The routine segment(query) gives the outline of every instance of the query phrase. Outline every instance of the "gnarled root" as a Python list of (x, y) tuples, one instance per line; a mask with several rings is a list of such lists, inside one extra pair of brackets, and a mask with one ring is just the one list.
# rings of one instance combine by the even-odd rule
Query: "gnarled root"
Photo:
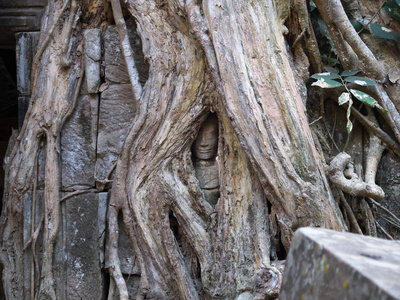
[(353, 196), (362, 197), (368, 197), (373, 199), (380, 200), (385, 196), (384, 192), (381, 187), (373, 183), (367, 183), (358, 178), (358, 176), (354, 173), (353, 166), (351, 162), (351, 156), (344, 152), (341, 152), (332, 160), (330, 164), (328, 173), (331, 181), (334, 185), (338, 187), (343, 191)]

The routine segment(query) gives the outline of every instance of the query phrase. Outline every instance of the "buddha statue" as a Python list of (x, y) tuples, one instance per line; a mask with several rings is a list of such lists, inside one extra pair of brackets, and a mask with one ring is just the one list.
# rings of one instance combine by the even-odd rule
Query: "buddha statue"
[(214, 206), (218, 202), (219, 196), (219, 168), (217, 159), (218, 141), (218, 119), (215, 114), (210, 114), (201, 127), (197, 137), (193, 144), (192, 149), (193, 159), (196, 176), (199, 182), (199, 185), (207, 201)]

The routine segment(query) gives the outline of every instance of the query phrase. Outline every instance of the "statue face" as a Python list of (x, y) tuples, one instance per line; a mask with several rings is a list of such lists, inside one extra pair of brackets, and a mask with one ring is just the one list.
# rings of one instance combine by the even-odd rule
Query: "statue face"
[(211, 115), (206, 120), (201, 128), (197, 137), (193, 145), (193, 153), (195, 157), (200, 159), (207, 160), (211, 159), (215, 157), (217, 153), (218, 141), (218, 121), (215, 116)]

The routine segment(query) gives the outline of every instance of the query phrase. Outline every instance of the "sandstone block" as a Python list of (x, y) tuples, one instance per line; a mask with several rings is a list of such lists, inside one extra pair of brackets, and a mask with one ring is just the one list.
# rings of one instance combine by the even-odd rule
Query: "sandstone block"
[(295, 233), (288, 257), (279, 299), (350, 299), (355, 300), (360, 299), (400, 299), (400, 291), (399, 287), (400, 277), (400, 260), (399, 241), (392, 241), (353, 234), (317, 228), (301, 228)]
[(76, 196), (67, 200), (65, 205), (66, 217), (66, 230), (67, 273), (66, 292), (68, 299), (102, 299), (103, 281), (99, 256), (99, 227), (104, 226), (99, 223), (99, 208), (101, 206), (98, 195), (89, 193)]
[(132, 94), (130, 84), (122, 84), (120, 85), (111, 85), (102, 93), (100, 103), (97, 152), (96, 175), (99, 179), (104, 179), (106, 176), (109, 169), (117, 159), (135, 114), (135, 105)]
[(29, 106), (30, 97), (19, 97), (18, 100), (18, 121), (19, 129), (21, 129), (24, 121), (25, 116)]
[(88, 93), (97, 93), (100, 85), (100, 71), (101, 49), (101, 40), (100, 29), (88, 29), (84, 31), (85, 58), (85, 75), (87, 90)]
[[(111, 25), (106, 27), (104, 34), (105, 75), (106, 81), (112, 83), (129, 83), (129, 77), (121, 48), (117, 29), (115, 25)], [(147, 63), (145, 62), (142, 51), (142, 46), (141, 41), (136, 31), (135, 23), (129, 20), (126, 25), (128, 30), (130, 43), (132, 48), (136, 67), (139, 73), (139, 78), (141, 83), (144, 84), (148, 77), (148, 71), (149, 67)]]
[(66, 191), (89, 188), (95, 186), (94, 173), (94, 169), (96, 158), (97, 128), (98, 112), (98, 94), (92, 94), (90, 95), (83, 95), (79, 96), (75, 110), (65, 124), (61, 134), (61, 150), (62, 184), (62, 189)]
[(20, 95), (25, 96), (29, 96), (31, 92), (31, 72), (33, 60), (36, 52), (39, 39), (40, 32), (23, 32), (16, 34), (16, 50), (17, 72), (16, 70), (17, 78), (17, 89)]

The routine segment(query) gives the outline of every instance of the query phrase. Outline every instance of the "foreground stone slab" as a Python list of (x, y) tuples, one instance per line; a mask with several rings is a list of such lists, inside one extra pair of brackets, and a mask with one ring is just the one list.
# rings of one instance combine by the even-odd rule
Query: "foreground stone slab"
[(391, 241), (348, 233), (339, 232), (317, 228), (301, 228), (296, 232), (289, 252), (279, 299), (350, 299), (354, 300), (361, 299), (400, 299), (400, 241)]

